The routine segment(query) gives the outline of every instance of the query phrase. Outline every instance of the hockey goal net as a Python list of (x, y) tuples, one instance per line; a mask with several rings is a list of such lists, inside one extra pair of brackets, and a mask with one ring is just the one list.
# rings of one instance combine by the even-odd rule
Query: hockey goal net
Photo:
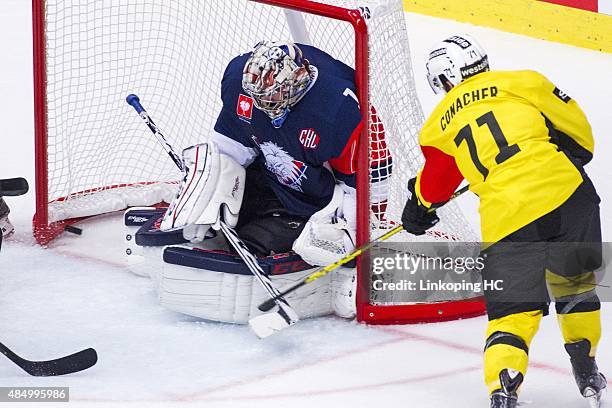
[[(136, 93), (177, 150), (202, 141), (213, 126), (221, 106), (220, 81), (227, 62), (263, 39), (286, 40), (312, 44), (355, 68), (362, 113), (367, 121), (359, 148), (358, 191), (358, 242), (363, 243), (397, 225), (406, 196), (406, 184), (422, 163), (416, 136), (424, 118), (415, 89), (401, 0), (255, 0), (33, 0), (36, 139), (36, 211), (33, 231), (40, 244), (47, 244), (70, 224), (85, 217), (121, 210), (131, 206), (150, 205), (170, 200), (181, 174), (125, 101), (127, 94)], [(473, 292), (454, 298), (414, 299), (372, 295), (371, 257), (363, 256), (359, 264), (358, 319), (363, 321), (384, 323), (445, 320), (481, 314), (483, 309)], [(444, 221), (427, 238), (433, 241), (476, 241), (476, 237), (453, 202), (440, 211)], [(386, 192), (389, 199), (382, 205), (370, 205)], [(370, 183), (391, 175), (380, 192), (380, 183)], [(372, 162), (379, 164), (376, 174), (369, 171)], [(408, 234), (402, 233), (398, 241), (410, 241)]]

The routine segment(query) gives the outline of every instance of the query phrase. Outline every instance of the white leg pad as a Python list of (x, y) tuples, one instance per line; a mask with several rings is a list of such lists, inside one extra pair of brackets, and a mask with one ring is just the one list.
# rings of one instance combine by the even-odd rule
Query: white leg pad
[(332, 272), (331, 286), (332, 290), (332, 307), (335, 314), (341, 317), (348, 318), (354, 318), (356, 314), (356, 269), (341, 267)]
[[(257, 307), (270, 297), (252, 275), (221, 272), (164, 262), (162, 268), (158, 289), (159, 298), (162, 305), (168, 309), (209, 320), (223, 322), (245, 324), (252, 318), (262, 314)], [(300, 319), (304, 318), (327, 315), (333, 313), (332, 300), (332, 273), (305, 286), (286, 297), (287, 300), (296, 311)], [(280, 290), (300, 281), (316, 269), (310, 268), (302, 271), (271, 276), (272, 283)]]

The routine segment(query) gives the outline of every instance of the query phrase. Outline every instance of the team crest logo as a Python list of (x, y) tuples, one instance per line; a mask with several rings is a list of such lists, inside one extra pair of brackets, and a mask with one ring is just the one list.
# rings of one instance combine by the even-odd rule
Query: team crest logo
[(253, 109), (253, 100), (251, 97), (241, 94), (239, 96), (237, 107), (237, 113), (239, 117), (244, 118), (251, 121)]
[(302, 129), (299, 136), (299, 140), (302, 145), (307, 149), (316, 149), (318, 145), (320, 139), (315, 130), (311, 128), (312, 129)]
[(265, 142), (259, 145), (261, 152), (265, 158), (267, 170), (274, 174), (280, 183), (299, 192), (303, 192), (302, 187), (302, 182), (307, 179), (306, 174), (308, 167), (305, 163), (295, 159), (281, 147), (273, 142)]

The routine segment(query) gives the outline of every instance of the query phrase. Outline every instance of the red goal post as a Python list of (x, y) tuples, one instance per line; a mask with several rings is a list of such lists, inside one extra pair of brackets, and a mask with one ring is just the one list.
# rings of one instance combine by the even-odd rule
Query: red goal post
[[(72, 114), (79, 116), (78, 110), (85, 107), (78, 97), (75, 101), (70, 100), (70, 96), (80, 96), (81, 88), (87, 92), (89, 84), (95, 94), (100, 88), (99, 81), (90, 85), (87, 81), (87, 75), (97, 76), (96, 66), (80, 66), (84, 62), (95, 64), (98, 59), (86, 57), (78, 60), (78, 69), (58, 75), (50, 69), (49, 63), (62, 63), (68, 70), (72, 69), (71, 61), (65, 61), (79, 51), (85, 53), (91, 47), (97, 46), (98, 38), (90, 45), (80, 38), (76, 30), (72, 35), (83, 44), (78, 47), (66, 46), (66, 53), (57, 58), (54, 50), (64, 46), (62, 38), (71, 38), (67, 36), (49, 39), (49, 30), (70, 28), (59, 27), (62, 23), (81, 24), (68, 15), (70, 11), (60, 10), (62, 0), (33, 0), (34, 82), (36, 157), (36, 213), (33, 220), (34, 234), (39, 243), (47, 244), (64, 230), (65, 226), (97, 213), (116, 211), (131, 205), (150, 205), (156, 203), (174, 189), (178, 176), (150, 180), (141, 174), (117, 177), (85, 183), (79, 181), (73, 182), (69, 178), (79, 171), (76, 164), (68, 163), (69, 170), (59, 169), (52, 161), (63, 154), (62, 148), (67, 145), (74, 149), (73, 154), (82, 153), (76, 149), (91, 151), (107, 142), (109, 135), (131, 135), (140, 131), (125, 125), (123, 118), (117, 120), (115, 111), (104, 111), (105, 106), (96, 107), (97, 117), (86, 117), (83, 122), (72, 121)], [(354, 49), (352, 61), (344, 61), (355, 68), (355, 78), (362, 115), (366, 122), (358, 148), (357, 187), (357, 245), (362, 245), (376, 236), (378, 232), (398, 223), (398, 209), (403, 203), (405, 178), (418, 167), (419, 154), (414, 131), (405, 132), (392, 121), (394, 114), (390, 108), (381, 106), (385, 98), (378, 96), (378, 102), (371, 101), (371, 79), (380, 76), (380, 72), (370, 72), (371, 52), (372, 43), (369, 34), (369, 16), (379, 6), (398, 12), (396, 5), (401, 5), (401, 0), (324, 0), (320, 1), (300, 0), (230, 0), (222, 2), (191, 0), (180, 4), (187, 8), (192, 7), (199, 12), (208, 12), (217, 7), (251, 8), (250, 3), (258, 3), (270, 8), (263, 11), (253, 8), (252, 19), (267, 19), (272, 10), (278, 8), (293, 10), (307, 16), (316, 16), (321, 18), (313, 22), (309, 20), (310, 27), (325, 26), (318, 38), (323, 38), (341, 24), (351, 28), (353, 42), (344, 46)], [(477, 295), (464, 300), (446, 300), (430, 302), (403, 302), (381, 304), (372, 301), (370, 261), (367, 255), (359, 258), (358, 265), (357, 316), (359, 321), (377, 324), (428, 322), (458, 319), (481, 315), (484, 311), (483, 303)], [(394, 209), (387, 210), (386, 202), (380, 214), (373, 214), (372, 197), (370, 187), (372, 176), (370, 172), (371, 159), (376, 153), (372, 151), (372, 139), (383, 138), (382, 146), (386, 150), (384, 138), (401, 134), (401, 138), (410, 137), (410, 143), (394, 158), (393, 169), (396, 186), (389, 187), (395, 194), (393, 201)], [(457, 208), (449, 206), (449, 229), (443, 222), (440, 230), (431, 235), (444, 240), (475, 240), (476, 235), (463, 230), (469, 226)], [(122, 15), (112, 16), (119, 21), (134, 19), (140, 24), (139, 16), (133, 16), (140, 10), (146, 10), (147, 6), (163, 7), (164, 3), (157, 0), (136, 0), (132, 11), (127, 5), (126, 17)], [(409, 82), (411, 95), (400, 100), (412, 109), (415, 123), (423, 120), (413, 84)], [(381, 41), (399, 41), (400, 45), (407, 48), (407, 39), (400, 35), (395, 38), (394, 27), (387, 32), (385, 27), (378, 28), (377, 35), (385, 38)], [(96, 120), (114, 123), (115, 128), (98, 133), (92, 130), (96, 125)], [(58, 85), (79, 75), (73, 94)], [(125, 95), (142, 86), (137, 80), (130, 79), (126, 84)], [(84, 132), (92, 136), (85, 147), (73, 147)], [(160, 100), (167, 96), (147, 85), (141, 87)], [(131, 197), (117, 201), (115, 196), (126, 196), (134, 189), (137, 197), (146, 197), (145, 203)], [(409, 55), (399, 55), (399, 64), (408, 66), (411, 74)], [(66, 180), (73, 189), (55, 189), (55, 184)], [(122, 28), (118, 25), (120, 31), (108, 42), (112, 47), (117, 38), (125, 38)], [(340, 59), (335, 53), (338, 43), (332, 43), (326, 51)], [(79, 208), (73, 213), (61, 207), (66, 203)], [(116, 90), (104, 88), (100, 93), (102, 99)], [(384, 217), (386, 226), (373, 226), (373, 220), (377, 217), (380, 222)], [(53, 126), (62, 125), (61, 130), (50, 130), (49, 123), (53, 114)], [(166, 130), (169, 122), (162, 117), (157, 123)], [(51, 111), (49, 105), (49, 94), (50, 88), (55, 99)], [(87, 206), (95, 202), (94, 210), (82, 211), (80, 207)], [(87, 20), (82, 25), (95, 28), (96, 21)], [(75, 124), (74, 129), (62, 126), (68, 119)], [(116, 71), (110, 70), (99, 78), (112, 77)], [(46, 20), (61, 12), (65, 14), (51, 22)], [(126, 120), (133, 120), (137, 126), (143, 125), (130, 114)], [(397, 139), (395, 146), (404, 146), (406, 139)], [(151, 195), (147, 189), (151, 186), (161, 191)], [(177, 143), (181, 148), (188, 145), (187, 139)], [(96, 0), (83, 0), (83, 7), (92, 3)], [(188, 82), (185, 89), (191, 91), (194, 86)], [(278, 16), (268, 24), (279, 24)], [(110, 202), (97, 209), (100, 201)], [(56, 114), (66, 107), (69, 113)], [(176, 135), (184, 128), (177, 124)], [(174, 36), (173, 27), (169, 26), (168, 33)], [(128, 33), (127, 37), (139, 39), (137, 33), (132, 36)], [(376, 104), (380, 119), (372, 108)], [(213, 17), (204, 20), (213, 24)], [(161, 150), (151, 141), (152, 148)], [(401, 123), (405, 119), (397, 118), (396, 122)], [(263, 38), (252, 38), (254, 43)], [(50, 196), (50, 185), (55, 190)], [(149, 35), (162, 34), (152, 31)], [(68, 100), (56, 101), (67, 96)], [(53, 50), (48, 49), (49, 44), (53, 45)], [(107, 14), (101, 13), (102, 20)], [(403, 92), (402, 87), (395, 92)], [(406, 78), (397, 78), (400, 82)], [(49, 75), (54, 76), (50, 82)]]

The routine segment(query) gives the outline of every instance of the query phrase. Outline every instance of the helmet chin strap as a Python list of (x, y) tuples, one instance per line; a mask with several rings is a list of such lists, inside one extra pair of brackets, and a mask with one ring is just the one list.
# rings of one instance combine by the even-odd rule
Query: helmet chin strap
[(454, 86), (452, 83), (444, 78), (441, 82), (442, 82), (442, 85), (446, 93), (450, 92)]

